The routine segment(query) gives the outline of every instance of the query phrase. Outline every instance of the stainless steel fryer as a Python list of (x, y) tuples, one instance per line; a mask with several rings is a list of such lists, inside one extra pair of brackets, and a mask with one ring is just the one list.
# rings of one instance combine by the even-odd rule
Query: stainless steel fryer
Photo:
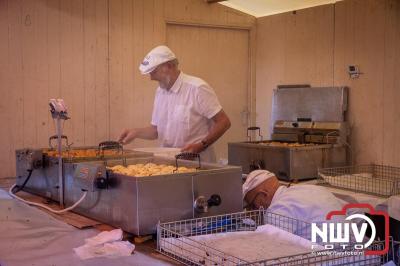
[[(64, 201), (66, 207), (72, 206), (82, 195), (83, 191), (87, 191), (87, 197), (72, 211), (122, 229), (126, 231), (138, 235), (143, 235), (155, 233), (158, 221), (165, 222), (180, 219), (194, 218), (239, 211), (242, 211), (242, 175), (241, 168), (236, 166), (223, 166), (215, 164), (201, 163), (201, 167), (194, 172), (140, 177), (118, 174), (106, 169), (107, 166), (126, 164), (142, 164), (149, 163), (175, 165), (198, 168), (200, 162), (194, 161), (169, 159), (164, 157), (155, 157), (145, 153), (135, 154), (137, 158), (117, 158), (102, 160), (83, 160), (63, 161)], [(31, 177), (25, 186), (23, 190), (58, 201), (57, 164), (47, 164), (34, 169)], [(27, 172), (25, 157), (21, 157), (17, 162), (17, 168), (20, 175)], [(20, 177), (17, 183), (21, 184), (25, 178)]]
[[(263, 140), (259, 127), (249, 127), (248, 132), (248, 140), (244, 142), (228, 143), (228, 156), (229, 164), (242, 166), (244, 174), (256, 169), (265, 169), (275, 173), (279, 179), (288, 181), (314, 178), (318, 177), (317, 168), (342, 166), (346, 164), (347, 126), (345, 120), (345, 112), (347, 108), (347, 88), (343, 87), (309, 88), (279, 88), (274, 90), (272, 107), (271, 128), (271, 139)], [(258, 140), (253, 142), (251, 136), (258, 130)]]
[[(36, 149), (27, 148), (16, 150), (16, 182), (17, 186), (21, 186), (26, 182), (23, 189), (26, 191), (35, 194), (60, 202), (60, 196), (59, 189), (60, 187), (58, 175), (58, 156), (50, 153), (57, 151), (53, 148), (42, 148)], [(62, 159), (63, 170), (62, 172), (64, 183), (67, 166), (71, 164), (76, 163), (95, 161), (100, 161), (105, 162), (112, 159), (121, 161), (121, 163), (127, 159), (125, 158), (145, 157), (149, 157), (153, 155), (151, 153), (126, 150), (121, 151), (118, 147), (112, 155), (109, 148), (103, 151), (102, 145), (99, 146), (91, 146), (75, 147), (62, 150), (65, 155)], [(83, 154), (88, 151), (98, 151), (94, 155), (88, 156), (70, 156), (78, 151), (81, 151)], [(62, 203), (65, 200), (61, 199)], [(28, 182), (25, 181), (29, 178)]]

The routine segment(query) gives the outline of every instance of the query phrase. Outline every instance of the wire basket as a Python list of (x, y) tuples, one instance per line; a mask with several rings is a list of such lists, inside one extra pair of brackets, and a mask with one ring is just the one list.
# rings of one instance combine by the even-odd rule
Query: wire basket
[[(243, 258), (237, 254), (232, 254), (222, 251), (211, 245), (193, 238), (196, 236), (209, 235), (213, 235), (230, 232), (255, 231), (259, 225), (271, 225), (300, 237), (309, 239), (311, 235), (311, 224), (306, 222), (276, 214), (262, 210), (258, 210), (194, 219), (165, 223), (159, 223), (157, 227), (157, 250), (161, 253), (169, 257), (186, 265), (264, 265), (268, 266), (273, 265), (381, 265), (388, 260), (388, 256), (370, 256), (347, 254), (333, 250), (326, 252), (307, 252), (267, 259), (252, 261)], [(384, 241), (376, 241), (368, 249), (379, 250), (384, 250)], [(252, 245), (253, 243), (246, 243)]]
[(318, 184), (350, 190), (363, 193), (385, 197), (389, 197), (395, 195), (400, 194), (400, 168), (398, 167), (371, 164), (369, 165), (363, 165), (342, 167), (318, 169)]
[(227, 232), (248, 231), (254, 231), (257, 227), (263, 223), (262, 211), (250, 211), (248, 212), (242, 212), (224, 215), (212, 216), (203, 218), (178, 221), (159, 224), (157, 228), (157, 248), (159, 252), (163, 254), (187, 265), (206, 265), (206, 259), (203, 254), (207, 255), (207, 262), (215, 263), (217, 265), (238, 265), (247, 263), (248, 262), (232, 255), (227, 254), (211, 247), (206, 246), (202, 243), (191, 239), (192, 236), (214, 234)]

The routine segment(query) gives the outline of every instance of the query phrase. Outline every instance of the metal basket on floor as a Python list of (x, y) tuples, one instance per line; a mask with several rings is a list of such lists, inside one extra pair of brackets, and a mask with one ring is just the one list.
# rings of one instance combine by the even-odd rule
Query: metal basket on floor
[(400, 194), (400, 167), (387, 166), (383, 165), (369, 164), (371, 165), (363, 165), (342, 167), (330, 168), (323, 168), (318, 170), (318, 184), (343, 189), (384, 197), (389, 197), (395, 195)]
[[(358, 255), (356, 256), (330, 250), (330, 252), (310, 252), (306, 253), (255, 261), (248, 261), (235, 254), (229, 254), (195, 239), (191, 237), (202, 235), (210, 235), (230, 232), (255, 231), (259, 225), (269, 224), (298, 236), (308, 239), (311, 235), (311, 224), (306, 222), (261, 210), (255, 211), (242, 212), (230, 214), (158, 224), (157, 232), (158, 236), (157, 241), (157, 248), (159, 252), (186, 265), (298, 265), (381, 265), (388, 260), (388, 256), (370, 256)], [(368, 249), (379, 250), (384, 250), (384, 241), (376, 241)]]

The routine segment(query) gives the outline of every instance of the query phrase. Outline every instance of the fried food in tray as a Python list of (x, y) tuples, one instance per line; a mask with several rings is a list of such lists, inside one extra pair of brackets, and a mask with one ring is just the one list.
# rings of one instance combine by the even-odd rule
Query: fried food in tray
[(117, 165), (112, 167), (106, 167), (115, 173), (117, 173), (132, 176), (140, 177), (147, 176), (164, 175), (178, 173), (186, 173), (195, 172), (198, 170), (195, 168), (179, 167), (176, 171), (176, 167), (172, 165), (160, 164), (149, 163), (145, 164), (139, 164), (129, 165), (125, 167), (121, 165)]
[(271, 142), (265, 142), (259, 143), (262, 145), (278, 147), (297, 147), (312, 146), (316, 144), (310, 143), (300, 143), (296, 142), (292, 143), (288, 142), (283, 142), (273, 141)]
[[(98, 149), (70, 149), (72, 150), (62, 151), (62, 157), (65, 158), (79, 158), (92, 157), (103, 156), (115, 155), (120, 154), (120, 151), (114, 150), (104, 150), (100, 152)], [(54, 150), (49, 150), (44, 152), (47, 156), (52, 157), (57, 157), (58, 155), (58, 151)]]

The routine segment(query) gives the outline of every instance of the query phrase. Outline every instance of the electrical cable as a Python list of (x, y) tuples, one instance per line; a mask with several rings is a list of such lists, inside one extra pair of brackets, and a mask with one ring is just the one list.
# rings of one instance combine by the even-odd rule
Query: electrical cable
[(16, 190), (12, 192), (15, 193), (16, 193), (20, 191), (24, 188), (26, 184), (29, 180), (32, 174), (33, 170), (34, 169), (30, 169), (28, 170), (27, 170), (29, 174), (28, 175), (25, 180), (21, 186), (17, 186), (16, 184), (15, 188), (16, 186)]
[(40, 207), (57, 214), (63, 213), (71, 210), (78, 206), (85, 198), (87, 195), (87, 191), (82, 191), (84, 192), (81, 198), (75, 203), (71, 206), (67, 208), (60, 210), (55, 210), (45, 205), (38, 203), (29, 201), (21, 198), (13, 193), (13, 189), (17, 186), (16, 185), (15, 183), (9, 190), (9, 193), (12, 197), (17, 199), (29, 205), (32, 205)]

